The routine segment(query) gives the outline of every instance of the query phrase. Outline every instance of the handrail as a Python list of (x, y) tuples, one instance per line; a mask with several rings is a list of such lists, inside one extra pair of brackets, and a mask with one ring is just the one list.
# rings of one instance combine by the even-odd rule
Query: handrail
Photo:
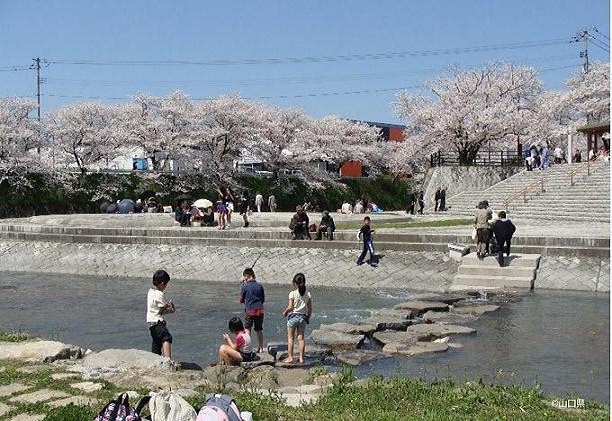
[(506, 212), (508, 212), (508, 208), (509, 204), (513, 202), (517, 198), (522, 196), (525, 203), (527, 200), (527, 191), (529, 191), (538, 184), (540, 184), (540, 191), (545, 192), (544, 186), (544, 182), (548, 176), (548, 174), (542, 174), (539, 180), (532, 182), (522, 189), (516, 193), (510, 196), (504, 200), (504, 207)]
[(605, 161), (601, 156), (597, 156), (595, 160), (591, 161), (592, 160), (588, 160), (573, 171), (572, 171), (568, 174), (566, 178), (569, 178), (570, 181), (570, 185), (573, 186), (574, 184), (574, 178), (578, 173), (583, 172), (584, 168), (588, 169), (587, 170), (587, 175), (590, 176), (591, 174), (591, 166), (595, 164), (597, 162), (605, 162)]

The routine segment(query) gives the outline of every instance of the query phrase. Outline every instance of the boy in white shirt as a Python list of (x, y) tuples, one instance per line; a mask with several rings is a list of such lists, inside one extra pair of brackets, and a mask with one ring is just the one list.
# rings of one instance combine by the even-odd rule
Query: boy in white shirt
[(176, 312), (172, 300), (165, 300), (164, 292), (170, 280), (169, 274), (164, 270), (158, 270), (154, 273), (152, 282), (153, 286), (149, 290), (147, 296), (147, 309), (146, 320), (149, 326), (150, 332), (152, 339), (152, 352), (156, 354), (171, 358), (171, 352), (172, 336), (168, 330), (163, 315)]

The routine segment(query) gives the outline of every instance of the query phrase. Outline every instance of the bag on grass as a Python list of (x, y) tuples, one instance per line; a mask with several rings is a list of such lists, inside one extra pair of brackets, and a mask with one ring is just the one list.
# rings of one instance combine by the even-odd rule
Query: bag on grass
[(184, 399), (179, 395), (170, 391), (163, 391), (158, 393), (154, 392), (150, 393), (149, 405), (150, 418), (154, 421), (195, 421), (197, 416), (195, 409)]
[(129, 397), (127, 393), (123, 393), (114, 400), (109, 402), (99, 413), (94, 419), (94, 421), (141, 421), (142, 419), (139, 414), (146, 401), (141, 401), (136, 408), (130, 407), (129, 402)]
[(196, 421), (242, 421), (240, 412), (234, 400), (229, 395), (215, 394), (207, 394), (205, 401), (205, 406), (201, 408)]

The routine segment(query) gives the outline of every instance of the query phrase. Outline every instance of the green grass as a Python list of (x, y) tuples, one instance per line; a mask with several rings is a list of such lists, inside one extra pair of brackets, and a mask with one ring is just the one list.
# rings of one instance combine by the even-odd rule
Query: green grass
[[(439, 227), (462, 226), (472, 225), (473, 219), (455, 219), (441, 220), (421, 221), (399, 222), (372, 221), (372, 226), (374, 229), (393, 228), (406, 228), (429, 227)], [(336, 223), (336, 230), (357, 230), (364, 224), (360, 221), (358, 222), (340, 222)]]
[(32, 339), (32, 336), (27, 333), (19, 331), (0, 331), (0, 342), (20, 342), (25, 341), (29, 339)]
[[(384, 379), (380, 376), (373, 376), (367, 384), (354, 385), (351, 368), (344, 368), (331, 388), (314, 403), (295, 408), (287, 406), (281, 396), (273, 392), (268, 395), (259, 394), (247, 388), (233, 395), (240, 409), (252, 412), (255, 420), (309, 421), (330, 419), (339, 420), (461, 420), (465, 419), (486, 420), (538, 420), (542, 419), (561, 420), (609, 420), (609, 406), (593, 401), (585, 401), (585, 408), (566, 411), (554, 408), (552, 402), (554, 398), (545, 396), (539, 387), (496, 385), (486, 385), (480, 382), (458, 383), (445, 379), (433, 383), (407, 378)], [(45, 403), (27, 404), (10, 403), (16, 409), (0, 418), (3, 421), (19, 413), (31, 413), (46, 414), (46, 420), (59, 421), (90, 421), (111, 398), (121, 391), (112, 384), (103, 381), (104, 389), (87, 395), (99, 399), (100, 404), (93, 407), (69, 405), (61, 408), (53, 408)], [(0, 361), (0, 385), (16, 382), (32, 385), (32, 390), (47, 388), (70, 391), (70, 384), (78, 379), (51, 380), (53, 367), (32, 373), (25, 373), (18, 371), (26, 364)], [(196, 409), (201, 406), (204, 394), (213, 391), (202, 388), (197, 395), (187, 399)], [(136, 388), (141, 395), (147, 393), (148, 389)], [(0, 402), (9, 404), (8, 397), (0, 397)]]

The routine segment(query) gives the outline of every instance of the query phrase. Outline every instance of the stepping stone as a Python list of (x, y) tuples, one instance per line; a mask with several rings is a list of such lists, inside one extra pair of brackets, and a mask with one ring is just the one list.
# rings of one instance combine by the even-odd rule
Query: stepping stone
[(334, 349), (354, 349), (359, 347), (365, 338), (365, 335), (354, 335), (327, 330), (316, 329), (312, 331), (311, 336), (312, 340), (318, 345), (322, 345)]
[(398, 354), (410, 356), (428, 353), (439, 352), (443, 352), (448, 350), (449, 346), (447, 343), (425, 342), (419, 341), (414, 344), (392, 343), (386, 344), (383, 348), (383, 352), (393, 354)]
[(449, 305), (445, 303), (441, 302), (420, 300), (412, 300), (407, 302), (406, 302), (395, 305), (393, 308), (397, 310), (404, 310), (406, 309), (411, 310), (419, 315), (424, 313), (429, 310), (440, 311), (448, 311)]
[(65, 379), (78, 377), (80, 376), (76, 373), (52, 373), (50, 377), (55, 380), (63, 380)]
[(262, 354), (257, 354), (257, 358), (255, 361), (245, 362), (241, 362), (240, 366), (246, 369), (249, 369), (263, 365), (274, 365), (275, 360), (273, 356), (267, 353), (260, 353)]
[(423, 320), (427, 322), (439, 323), (446, 324), (463, 324), (467, 323), (472, 322), (478, 319), (477, 317), (471, 314), (459, 314), (452, 312), (443, 312), (429, 311), (423, 315)]
[(53, 399), (63, 398), (71, 396), (71, 395), (62, 391), (56, 390), (46, 389), (42, 389), (37, 391), (25, 394), (15, 396), (9, 399), (10, 402), (29, 403), (35, 403), (47, 401)]
[(100, 383), (96, 383), (88, 381), (84, 381), (86, 382), (74, 383), (69, 385), (73, 388), (78, 389), (86, 393), (90, 393), (98, 391), (102, 389), (103, 389), (104, 385)]
[(72, 396), (45, 403), (52, 407), (61, 407), (66, 406), (70, 404), (77, 406), (94, 406), (99, 404), (99, 400), (86, 396)]
[(432, 323), (430, 324), (423, 324), (408, 326), (406, 333), (418, 336), (419, 340), (428, 340), (434, 338), (438, 338), (455, 334), (471, 334), (476, 332), (476, 330), (469, 327), (457, 325), (443, 324)]
[(41, 421), (45, 419), (47, 415), (41, 414), (20, 414), (8, 420), (9, 421)]
[(0, 417), (8, 413), (14, 409), (14, 407), (5, 404), (0, 402)]
[(369, 324), (353, 324), (338, 322), (340, 323), (326, 324), (321, 324), (320, 329), (333, 331), (350, 334), (363, 334), (368, 335), (376, 330), (376, 326)]
[(416, 311), (413, 315), (413, 311), (408, 309), (396, 310), (397, 309), (382, 308), (384, 309), (373, 310), (370, 312), (371, 316), (381, 316), (394, 318), (399, 319), (410, 319), (414, 316), (416, 316)]
[(19, 383), (13, 383), (8, 385), (2, 386), (0, 386), (0, 397), (3, 397), (11, 395), (15, 393), (18, 393), (31, 388), (31, 386)]
[(348, 350), (342, 351), (335, 355), (338, 362), (352, 366), (358, 366), (364, 364), (383, 358), (389, 357), (390, 356), (377, 351), (369, 350), (360, 349), (356, 350)]
[(480, 316), (485, 313), (495, 311), (499, 309), (499, 306), (493, 305), (487, 304), (489, 305), (467, 305), (457, 306), (453, 308), (453, 312), (458, 314)]
[(369, 324), (374, 326), (376, 331), (389, 330), (397, 330), (401, 331), (405, 330), (408, 326), (412, 324), (412, 321), (408, 319), (382, 315), (376, 315), (368, 318), (364, 320), (364, 323)]

